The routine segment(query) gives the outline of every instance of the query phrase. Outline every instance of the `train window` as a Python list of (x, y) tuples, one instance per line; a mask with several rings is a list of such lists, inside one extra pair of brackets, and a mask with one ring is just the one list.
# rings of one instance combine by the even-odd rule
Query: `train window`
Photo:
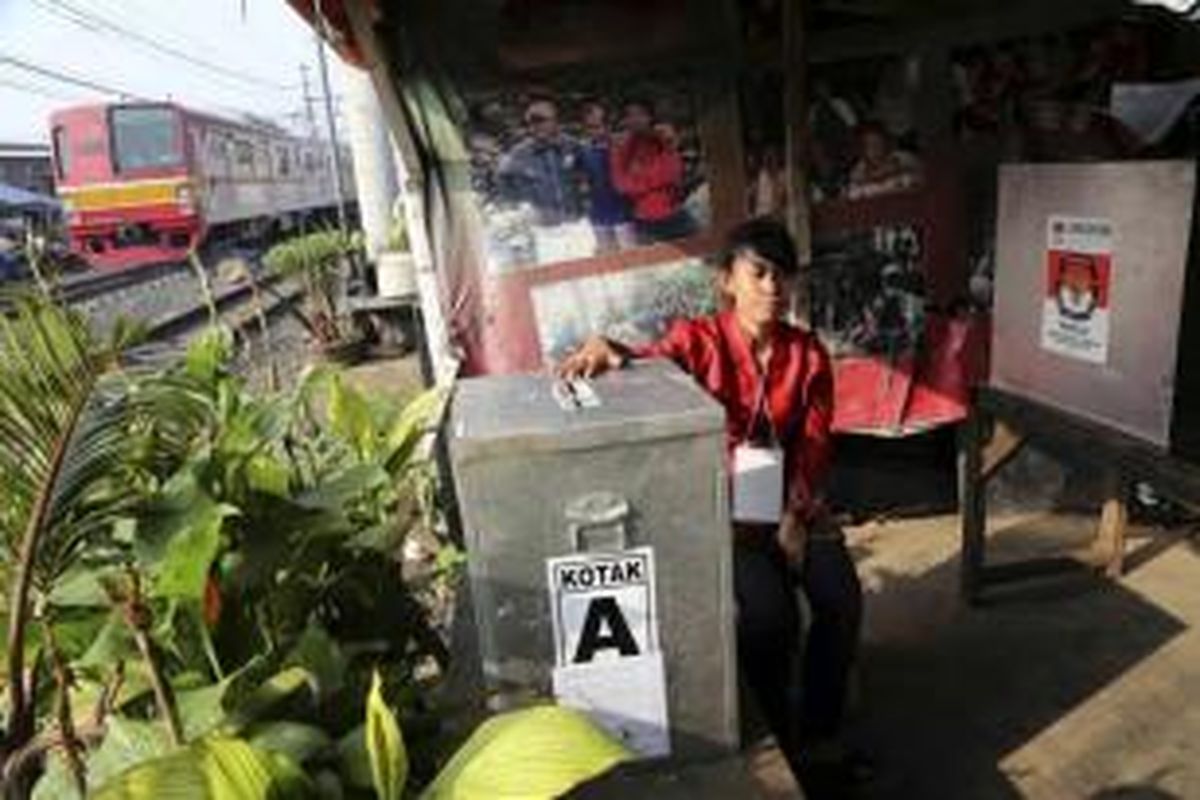
[(244, 140), (240, 140), (235, 143), (235, 152), (236, 172), (239, 177), (252, 177), (254, 173), (254, 153), (253, 148), (250, 142)]
[(257, 177), (264, 178), (269, 178), (271, 174), (271, 159), (267, 144), (261, 140), (256, 142), (254, 150), (255, 166), (255, 173)]
[(277, 153), (277, 173), (279, 177), (285, 178), (289, 176), (291, 167), (289, 150), (286, 145), (278, 148)]
[(114, 167), (117, 172), (149, 168), (164, 168), (178, 165), (182, 161), (177, 133), (178, 127), (176, 113), (170, 106), (119, 106), (111, 109), (110, 114)]
[(53, 155), (58, 177), (63, 180), (70, 171), (70, 150), (66, 130), (62, 125), (53, 127), (52, 136)]

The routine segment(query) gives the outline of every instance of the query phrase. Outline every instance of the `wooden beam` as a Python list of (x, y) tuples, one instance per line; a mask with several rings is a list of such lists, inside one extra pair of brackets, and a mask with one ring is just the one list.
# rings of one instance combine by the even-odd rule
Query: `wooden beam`
[(1106, 425), (1088, 420), (1042, 403), (991, 387), (983, 387), (977, 391), (977, 403), (985, 412), (1004, 419), (1036, 440), (1041, 448), (1064, 457), (1078, 459), (1082, 452), (1120, 469), (1126, 484), (1141, 480), (1153, 484), (1163, 495), (1184, 505), (1200, 506), (1200, 466), (1172, 456), (1168, 451)]
[(1126, 486), (1118, 468), (1110, 467), (1105, 472), (1105, 486), (1106, 494), (1096, 535), (1095, 546), (1107, 576), (1111, 578), (1118, 578), (1123, 574), (1128, 518)]
[(1014, 10), (1009, 6), (998, 6), (1002, 12), (958, 18), (925, 20), (856, 26), (852, 28), (818, 33), (811, 36), (810, 63), (824, 63), (905, 53), (927, 47), (965, 48), (1084, 27), (1128, 12), (1128, 4), (1120, 0), (1080, 0), (1068, 3), (1042, 3)]
[(1017, 431), (1005, 420), (997, 419), (994, 423), (992, 435), (985, 448), (982, 457), (981, 477), (984, 481), (988, 480), (1020, 452), (1027, 440), (1025, 436)]
[(960, 596), (966, 603), (974, 603), (977, 599), (983, 580), (986, 545), (986, 482), (982, 473), (983, 451), (983, 421), (977, 409), (972, 409), (967, 420), (960, 429), (960, 445), (959, 468), (961, 531), (962, 538), (960, 568)]
[[(784, 77), (783, 94), (785, 129), (785, 170), (787, 190), (786, 222), (795, 240), (801, 265), (810, 265), (812, 258), (812, 241), (808, 168), (809, 106), (807, 87), (808, 56), (806, 31), (808, 0), (783, 0), (783, 67)], [(793, 301), (793, 311), (802, 322), (807, 323), (811, 317), (808, 281), (800, 280)]]

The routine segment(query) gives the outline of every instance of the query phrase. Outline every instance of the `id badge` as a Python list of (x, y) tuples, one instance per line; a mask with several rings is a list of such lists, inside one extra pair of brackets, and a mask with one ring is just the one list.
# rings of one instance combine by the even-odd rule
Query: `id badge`
[(756, 447), (743, 445), (735, 448), (733, 456), (733, 519), (738, 522), (779, 523), (782, 517), (784, 488), (784, 463), (782, 450), (774, 447)]

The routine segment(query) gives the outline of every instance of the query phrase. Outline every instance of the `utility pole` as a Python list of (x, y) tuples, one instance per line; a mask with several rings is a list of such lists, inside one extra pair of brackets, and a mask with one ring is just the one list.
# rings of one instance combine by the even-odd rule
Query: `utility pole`
[(347, 226), (342, 181), (341, 156), (338, 145), (337, 131), (333, 108), (333, 100), (329, 80), (324, 37), (327, 32), (327, 25), (322, 12), (320, 0), (315, 0), (315, 10), (318, 24), (317, 49), (319, 68), (324, 101), (330, 148), (332, 157), (333, 181), (337, 204), (338, 226), (343, 231), (347, 231)]
[(309, 136), (314, 139), (317, 138), (317, 125), (313, 106), (314, 98), (311, 94), (309, 80), (309, 66), (305, 63), (301, 63), (300, 66), (305, 112), (307, 118), (309, 130)]

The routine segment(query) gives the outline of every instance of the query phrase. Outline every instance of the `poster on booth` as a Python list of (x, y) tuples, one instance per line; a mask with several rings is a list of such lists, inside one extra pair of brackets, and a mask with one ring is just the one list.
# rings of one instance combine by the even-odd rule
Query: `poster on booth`
[(1043, 300), (1041, 348), (1059, 355), (1094, 364), (1106, 364), (1108, 357), (1112, 293), (1114, 228), (1109, 219), (1062, 216), (1050, 216), (1047, 226), (1047, 257), (1045, 294)]
[(579, 554), (546, 560), (553, 628), (556, 666), (553, 675), (554, 692), (558, 703), (587, 713), (594, 721), (642, 757), (660, 757), (670, 754), (669, 727), (663, 658), (660, 651), (655, 602), (655, 572), (653, 548), (645, 547), (616, 552)]

